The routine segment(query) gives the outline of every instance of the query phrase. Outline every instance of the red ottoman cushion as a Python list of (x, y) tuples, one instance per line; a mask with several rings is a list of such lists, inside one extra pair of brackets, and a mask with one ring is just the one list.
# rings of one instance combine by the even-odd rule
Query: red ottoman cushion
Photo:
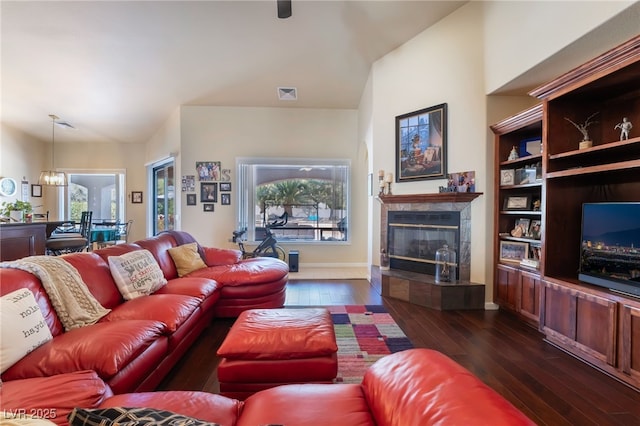
[(329, 311), (323, 308), (306, 308), (304, 309), (253, 309), (241, 313), (217, 352), (219, 356), (229, 359), (277, 360), (306, 358), (330, 355), (338, 352), (333, 324)]

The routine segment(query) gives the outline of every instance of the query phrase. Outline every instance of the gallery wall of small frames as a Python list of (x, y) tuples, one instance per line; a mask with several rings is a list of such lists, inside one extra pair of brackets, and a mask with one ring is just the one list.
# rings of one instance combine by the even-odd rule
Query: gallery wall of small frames
[(195, 170), (196, 174), (190, 175), (183, 175), (181, 180), (182, 188), (182, 192), (185, 194), (187, 206), (197, 206), (199, 202), (202, 206), (202, 212), (214, 212), (216, 203), (220, 202), (221, 205), (231, 205), (231, 194), (232, 190), (231, 177), (231, 169), (223, 169), (220, 161), (199, 161), (195, 163)]

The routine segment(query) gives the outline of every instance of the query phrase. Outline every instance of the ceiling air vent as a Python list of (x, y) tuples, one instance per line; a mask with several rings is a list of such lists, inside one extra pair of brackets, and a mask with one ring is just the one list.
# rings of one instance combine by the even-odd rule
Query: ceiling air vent
[(297, 100), (297, 89), (293, 87), (278, 87), (278, 96), (279, 100), (288, 101), (293, 101)]

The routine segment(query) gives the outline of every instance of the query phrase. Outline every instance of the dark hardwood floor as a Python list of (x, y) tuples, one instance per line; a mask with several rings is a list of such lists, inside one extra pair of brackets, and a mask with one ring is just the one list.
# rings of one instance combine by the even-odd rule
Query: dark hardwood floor
[[(365, 280), (317, 280), (311, 281), (295, 280), (288, 283), (286, 306), (306, 306), (356, 304), (383, 304), (410, 339), (415, 346), (438, 350), (453, 358), (510, 401), (539, 425), (640, 425), (640, 393), (547, 343), (543, 339), (543, 335), (504, 311), (436, 311), (393, 299), (381, 297), (375, 287)], [(219, 360), (215, 353), (234, 321), (216, 318), (161, 385), (159, 389), (219, 391), (215, 370)]]

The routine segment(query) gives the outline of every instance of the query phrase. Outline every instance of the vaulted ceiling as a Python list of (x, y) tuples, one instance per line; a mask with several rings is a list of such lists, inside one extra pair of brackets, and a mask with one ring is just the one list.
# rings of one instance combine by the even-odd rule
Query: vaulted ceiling
[[(145, 142), (180, 105), (247, 106), (321, 108), (357, 108), (372, 63), (466, 3), (462, 1), (293, 1), (293, 17), (286, 19), (277, 19), (276, 0), (252, 1), (3, 1), (1, 5), (1, 28), (2, 120), (6, 127), (45, 141), (51, 138), (51, 122), (48, 115), (54, 114), (77, 128), (56, 130), (56, 142)], [(277, 87), (297, 88), (298, 100), (282, 101), (277, 98)]]

